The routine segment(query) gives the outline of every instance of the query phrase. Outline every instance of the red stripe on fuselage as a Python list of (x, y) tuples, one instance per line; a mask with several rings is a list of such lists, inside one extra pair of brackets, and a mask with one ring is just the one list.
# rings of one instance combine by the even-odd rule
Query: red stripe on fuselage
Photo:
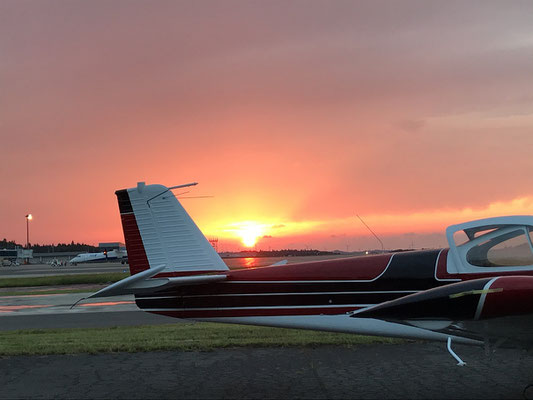
[(132, 212), (127, 214), (121, 214), (121, 218), (124, 234), (128, 256), (128, 260), (131, 276), (147, 269), (150, 267), (147, 257), (142, 239), (136, 220), (135, 216)]

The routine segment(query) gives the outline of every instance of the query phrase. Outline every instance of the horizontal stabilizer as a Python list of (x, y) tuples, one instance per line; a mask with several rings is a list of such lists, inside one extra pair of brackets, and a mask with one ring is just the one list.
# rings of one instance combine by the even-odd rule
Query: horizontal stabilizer
[(224, 274), (210, 275), (197, 275), (180, 277), (160, 278), (152, 278), (164, 269), (166, 265), (162, 265), (157, 267), (146, 270), (117, 282), (93, 294), (86, 298), (108, 297), (121, 295), (154, 292), (172, 287), (188, 285), (205, 284), (224, 280), (228, 277)]

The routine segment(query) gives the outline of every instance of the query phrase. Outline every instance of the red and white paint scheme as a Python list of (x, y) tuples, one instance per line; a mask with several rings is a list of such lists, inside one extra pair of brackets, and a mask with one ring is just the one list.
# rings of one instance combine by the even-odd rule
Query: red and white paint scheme
[(169, 187), (139, 183), (137, 187), (116, 191), (130, 264), (131, 276), (97, 292), (91, 298), (134, 293), (137, 307), (149, 312), (187, 319), (354, 333), (370, 335), (437, 340), (473, 344), (508, 341), (529, 345), (533, 338), (533, 216), (516, 216), (492, 218), (451, 226), (447, 230), (449, 249), (414, 251), (273, 266), (242, 270), (229, 270), (174, 195), (171, 190), (196, 184)]

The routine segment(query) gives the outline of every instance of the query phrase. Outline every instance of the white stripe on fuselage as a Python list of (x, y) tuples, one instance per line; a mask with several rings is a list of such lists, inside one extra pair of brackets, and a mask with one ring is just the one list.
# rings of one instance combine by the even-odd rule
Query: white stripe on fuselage
[(161, 311), (181, 311), (179, 312), (188, 311), (197, 311), (242, 310), (259, 310), (282, 309), (304, 309), (337, 308), (359, 308), (372, 306), (375, 304), (337, 304), (333, 305), (329, 304), (327, 305), (308, 305), (286, 306), (257, 306), (235, 307), (210, 307), (202, 308), (198, 307), (178, 308), (142, 308), (143, 311), (153, 312), (154, 311), (160, 312)]
[(443, 278), (441, 279), (437, 277), (438, 265), (440, 258), (442, 254), (445, 249), (441, 249), (438, 255), (435, 263), (434, 276), (434, 277), (436, 281), (449, 282), (456, 282), (461, 281), (461, 279), (453, 278)]
[(494, 277), (494, 278), (487, 282), (484, 287), (482, 293), (478, 302), (478, 304), (474, 318), (475, 320), (479, 320), (480, 317), (482, 312), (487, 294), (491, 286), (499, 277)]

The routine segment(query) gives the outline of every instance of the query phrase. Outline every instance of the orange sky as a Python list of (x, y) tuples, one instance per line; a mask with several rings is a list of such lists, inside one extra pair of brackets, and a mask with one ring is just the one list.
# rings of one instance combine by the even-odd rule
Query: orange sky
[(380, 246), (354, 215), (359, 213), (389, 247), (445, 246), (443, 231), (447, 225), (472, 219), (508, 214), (532, 214), (533, 196), (530, 174), (533, 169), (533, 87), (531, 55), (533, 48), (532, 2), (507, 2), (345, 1), (186, 1), (131, 2), (33, 1), (0, 2), (0, 178), (0, 237), (25, 242), (25, 214), (34, 213), (30, 234), (31, 242), (100, 241), (123, 240), (114, 190), (134, 186), (137, 181), (174, 185), (195, 181), (201, 182), (189, 195), (211, 195), (215, 198), (182, 200), (205, 234), (219, 237), (221, 249), (233, 250), (244, 246), (234, 239), (244, 224), (260, 226), (258, 248), (288, 247), (353, 250)]

